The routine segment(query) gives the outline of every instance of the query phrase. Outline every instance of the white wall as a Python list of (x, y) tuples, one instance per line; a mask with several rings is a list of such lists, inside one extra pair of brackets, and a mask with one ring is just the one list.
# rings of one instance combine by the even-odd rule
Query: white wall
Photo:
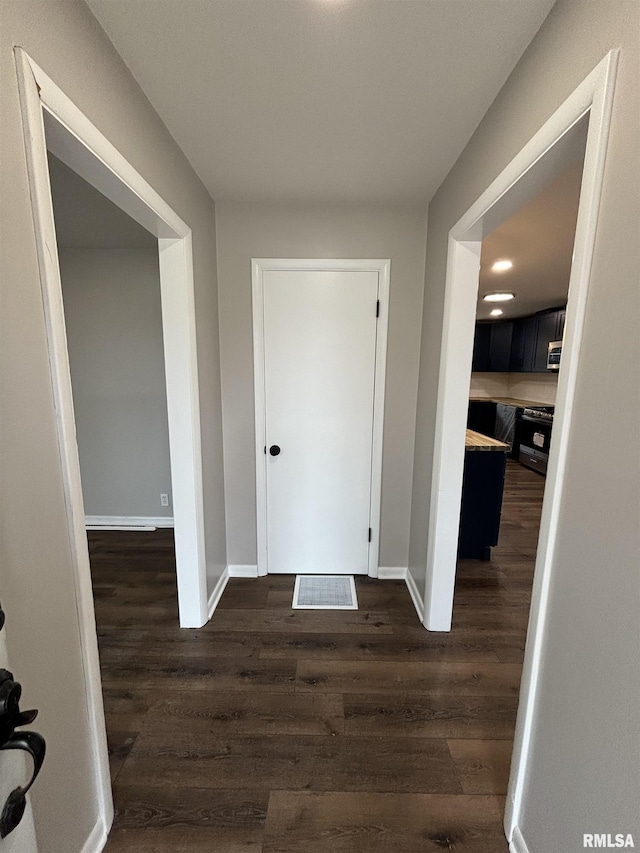
[(3, 168), (2, 201), (0, 208), (2, 308), (0, 315), (0, 425), (2, 444), (0, 483), (0, 557), (3, 606), (12, 621), (8, 641), (10, 659), (24, 687), (24, 706), (40, 708), (39, 729), (47, 738), (48, 750), (43, 770), (33, 789), (32, 802), (40, 853), (79, 853), (97, 821), (79, 632), (44, 321), (13, 49), (20, 44), (148, 181), (193, 231), (197, 348), (200, 381), (204, 478), (206, 554), (210, 588), (226, 564), (220, 393), (214, 203), (84, 3), (79, 0), (24, 0), (0, 4), (0, 147)]
[(558, 379), (558, 374), (527, 374), (511, 373), (509, 377), (509, 396), (518, 399), (534, 401), (550, 405), (555, 405), (557, 393)]
[(250, 261), (252, 257), (314, 258), (391, 258), (390, 306), (384, 435), (380, 565), (406, 567), (408, 559), (409, 526), (418, 362), (425, 248), (426, 218), (424, 209), (412, 207), (340, 206), (317, 206), (218, 202), (216, 208), (220, 309), (228, 559), (230, 564), (256, 564), (256, 531), (253, 364)]
[(555, 405), (558, 381), (558, 374), (551, 373), (547, 374), (497, 373), (474, 372), (471, 377), (470, 392), (470, 397), (495, 397), (500, 396), (549, 405)]
[(474, 372), (471, 376), (469, 394), (470, 398), (488, 398), (500, 396), (505, 397), (509, 396), (509, 373), (494, 373)]
[(640, 64), (640, 5), (634, 0), (559, 0), (430, 204), (414, 478), (410, 570), (420, 589), (424, 590), (436, 394), (440, 351), (448, 232), (476, 199), (611, 48), (622, 47), (618, 74), (568, 454), (564, 495), (554, 563), (531, 757), (520, 825), (530, 853), (576, 853), (583, 850), (583, 832), (634, 832), (636, 847), (640, 842), (640, 687), (638, 675), (640, 588), (637, 557), (640, 552), (640, 409), (639, 402), (640, 311), (638, 223), (640, 219), (640, 113), (638, 75)]
[(64, 248), (59, 253), (85, 513), (90, 516), (172, 517), (172, 508), (160, 506), (160, 493), (167, 493), (171, 499), (171, 481), (158, 257), (158, 249), (76, 249)]

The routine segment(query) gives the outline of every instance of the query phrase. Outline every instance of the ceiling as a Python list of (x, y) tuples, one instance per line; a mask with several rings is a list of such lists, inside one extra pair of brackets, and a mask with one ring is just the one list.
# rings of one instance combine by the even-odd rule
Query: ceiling
[(147, 231), (108, 199), (53, 155), (48, 153), (49, 170), (53, 201), (57, 243), (60, 248), (157, 248), (157, 238)]
[(552, 6), (551, 0), (247, 0), (86, 0), (97, 19), (214, 198), (363, 202), (427, 202), (445, 177)]
[[(482, 244), (477, 319), (488, 319), (491, 308), (501, 307), (503, 311), (502, 319), (532, 314), (541, 309), (563, 305), (567, 298), (581, 183), (583, 162), (582, 158), (569, 166), (531, 200), (484, 239)], [(503, 289), (515, 293), (516, 297), (509, 302), (496, 305), (482, 301), (484, 294)], [(501, 259), (510, 259), (514, 266), (506, 272), (493, 272), (491, 268), (494, 262)]]

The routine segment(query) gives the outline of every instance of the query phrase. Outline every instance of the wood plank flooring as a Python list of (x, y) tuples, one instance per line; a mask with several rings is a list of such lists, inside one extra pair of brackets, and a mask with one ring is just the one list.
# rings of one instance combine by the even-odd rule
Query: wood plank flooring
[(357, 579), (360, 610), (322, 613), (290, 610), (294, 578), (231, 579), (212, 621), (199, 631), (178, 629), (172, 532), (92, 532), (90, 548), (116, 815), (106, 853), (241, 853), (411, 853), (450, 850), (460, 853), (506, 853), (502, 825), (544, 479), (512, 462), (508, 463), (500, 547), (495, 548), (491, 562), (460, 561), (452, 633), (431, 635), (420, 626), (404, 582)]

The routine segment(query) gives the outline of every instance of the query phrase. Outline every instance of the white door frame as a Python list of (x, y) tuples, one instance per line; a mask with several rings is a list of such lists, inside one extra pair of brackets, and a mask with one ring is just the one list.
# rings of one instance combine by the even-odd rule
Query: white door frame
[(371, 494), (369, 522), (372, 531), (368, 560), (368, 576), (378, 577), (380, 512), (381, 502), (383, 432), (390, 278), (390, 259), (277, 259), (253, 258), (252, 263), (252, 284), (255, 426), (257, 539), (257, 556), (258, 576), (267, 575), (267, 475), (264, 448), (266, 444), (264, 338), (264, 272), (289, 270), (350, 272), (357, 271), (373, 271), (378, 274), (379, 292), (379, 313), (376, 337), (372, 445)]
[(428, 630), (448, 632), (451, 628), (464, 458), (464, 441), (468, 403), (482, 238), (542, 186), (556, 155), (553, 149), (566, 133), (588, 113), (589, 123), (568, 296), (563, 352), (537, 554), (528, 633), (505, 819), (505, 831), (510, 841), (516, 835), (524, 783), (527, 768), (542, 649), (545, 636), (549, 590), (558, 526), (564, 498), (563, 487), (579, 360), (613, 98), (618, 51), (610, 51), (462, 217), (449, 233), (443, 332), (436, 417), (433, 478), (429, 522), (430, 538), (426, 570), (426, 588), (423, 623)]
[(16, 46), (15, 53), (31, 200), (43, 301), (60, 454), (81, 641), (98, 805), (102, 825), (95, 830), (105, 839), (113, 818), (113, 810), (94, 608), (76, 434), (59, 265), (47, 159), (47, 148), (158, 238), (162, 312), (180, 626), (201, 627), (208, 619), (207, 599), (199, 396), (197, 365), (191, 230), (24, 50)]

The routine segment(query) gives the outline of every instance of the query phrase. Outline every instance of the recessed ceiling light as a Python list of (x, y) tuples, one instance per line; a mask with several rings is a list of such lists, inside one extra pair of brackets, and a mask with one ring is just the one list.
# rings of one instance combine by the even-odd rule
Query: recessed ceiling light
[(495, 308), (491, 310), (490, 315), (495, 317), (500, 316), (503, 314), (503, 310), (499, 308)]
[(508, 270), (512, 268), (513, 264), (511, 260), (505, 259), (495, 261), (491, 268), (493, 272), (503, 272)]
[(512, 300), (516, 295), (512, 292), (500, 291), (486, 294), (483, 298), (484, 301), (491, 302), (504, 302)]

